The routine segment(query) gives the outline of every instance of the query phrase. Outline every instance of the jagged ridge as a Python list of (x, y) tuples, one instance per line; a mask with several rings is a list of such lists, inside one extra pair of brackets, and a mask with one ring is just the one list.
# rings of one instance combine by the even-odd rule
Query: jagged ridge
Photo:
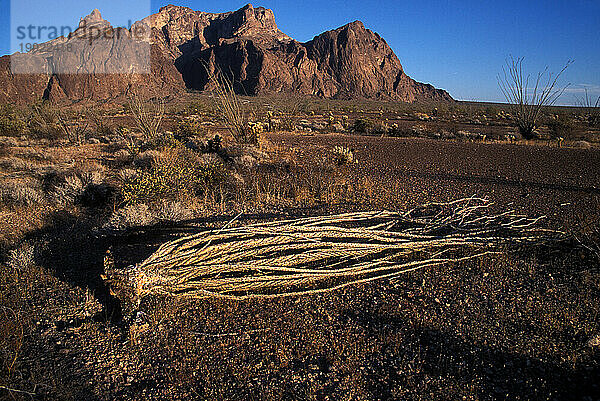
[[(128, 71), (124, 61), (136, 56), (136, 41), (127, 30), (110, 44), (78, 40), (78, 32), (84, 24), (93, 24), (104, 29), (112, 29), (96, 9), (81, 21), (80, 28), (67, 37), (56, 40), (75, 44), (76, 53), (70, 56), (41, 53), (0, 57), (0, 80), (3, 88), (0, 99), (6, 101), (30, 101), (43, 96), (55, 98), (106, 100), (121, 95), (130, 85), (159, 87), (163, 92), (176, 95), (186, 88), (204, 90), (209, 82), (206, 66), (210, 69), (218, 68), (231, 74), (239, 93), (253, 95), (276, 93), (290, 93), (325, 97), (352, 98), (356, 97), (392, 99), (410, 102), (420, 100), (453, 100), (447, 92), (415, 81), (406, 75), (399, 60), (385, 40), (356, 21), (334, 30), (326, 32), (305, 43), (298, 42), (279, 30), (271, 10), (249, 4), (239, 10), (226, 13), (207, 13), (172, 5), (162, 7), (159, 12), (135, 23), (131, 30), (140, 29), (150, 32), (147, 41), (151, 49), (150, 74), (107, 74), (97, 68), (108, 63), (118, 70)], [(44, 74), (12, 75), (9, 66), (9, 57), (23, 57), (29, 63), (39, 63), (44, 66)], [(81, 69), (87, 74), (64, 74), (68, 69)], [(76, 65), (85, 59), (85, 65)], [(86, 58), (80, 55), (94, 55)]]

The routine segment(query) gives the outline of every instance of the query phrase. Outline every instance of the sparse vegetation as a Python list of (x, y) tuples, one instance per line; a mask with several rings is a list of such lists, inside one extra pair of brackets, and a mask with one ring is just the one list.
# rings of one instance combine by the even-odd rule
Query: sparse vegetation
[(335, 164), (340, 165), (349, 164), (355, 162), (354, 154), (351, 149), (341, 146), (335, 146), (332, 151), (332, 157)]
[(131, 89), (128, 94), (128, 106), (135, 120), (137, 129), (143, 136), (146, 141), (151, 140), (159, 135), (161, 125), (165, 112), (165, 101), (157, 96), (151, 97), (140, 94), (137, 90)]
[(180, 199), (205, 193), (218, 184), (223, 179), (225, 174), (223, 168), (218, 165), (204, 162), (190, 151), (181, 147), (163, 150), (152, 163), (150, 169), (141, 171), (123, 184), (121, 191), (123, 202), (128, 203), (151, 202), (156, 200), (169, 198)]
[(86, 137), (87, 131), (89, 126), (88, 115), (76, 111), (69, 113), (56, 109), (54, 111), (58, 124), (68, 141), (74, 144), (81, 144)]
[(589, 96), (587, 88), (584, 88), (584, 96), (580, 98), (576, 98), (577, 104), (584, 109), (585, 115), (588, 121), (591, 126), (596, 126), (600, 125), (600, 94), (595, 101), (593, 97)]
[(213, 71), (206, 65), (206, 71), (208, 72), (211, 84), (213, 88), (213, 94), (218, 112), (225, 122), (235, 140), (239, 143), (257, 144), (258, 140), (258, 135), (265, 129), (256, 122), (250, 122), (246, 113), (245, 113), (237, 95), (234, 90), (232, 82), (219, 70)]
[(28, 122), (29, 131), (35, 136), (54, 141), (63, 138), (64, 130), (62, 129), (58, 119), (57, 111), (49, 102), (46, 101), (30, 105), (30, 114)]
[(535, 131), (538, 126), (541, 113), (544, 107), (552, 106), (563, 93), (567, 86), (558, 89), (556, 86), (558, 79), (571, 63), (569, 61), (558, 74), (549, 73), (547, 68), (542, 72), (538, 73), (535, 81), (532, 80), (533, 89), (529, 86), (531, 76), (523, 71), (523, 58), (515, 59), (511, 57), (507, 61), (502, 73), (498, 75), (498, 83), (500, 88), (511, 108), (512, 117), (521, 135), (526, 139), (530, 139), (535, 137)]
[[(291, 393), (302, 399), (400, 399), (414, 397), (473, 399), (563, 397), (595, 394), (591, 384), (598, 371), (598, 271), (598, 242), (590, 228), (597, 222), (597, 133), (583, 108), (543, 108), (539, 138), (529, 142), (546, 148), (533, 152), (514, 130), (509, 106), (471, 103), (441, 104), (402, 104), (382, 101), (304, 100), (305, 114), (291, 98), (239, 98), (248, 128), (261, 125), (256, 146), (239, 142), (224, 132), (230, 129), (208, 96), (192, 94), (199, 100), (168, 103), (157, 134), (144, 135), (130, 111), (116, 108), (78, 113), (77, 106), (38, 104), (49, 117), (37, 126), (30, 118), (24, 134), (0, 137), (0, 310), (8, 312), (0, 318), (0, 358), (0, 398), (11, 395), (47, 399), (118, 398), (191, 399), (288, 398)], [(330, 271), (348, 268), (334, 263), (354, 254), (363, 263), (387, 258), (385, 252), (360, 259), (358, 247), (379, 248), (394, 232), (419, 236), (413, 224), (428, 216), (448, 224), (427, 227), (435, 238), (459, 238), (475, 226), (464, 213), (446, 221), (433, 207), (407, 216), (406, 211), (425, 203), (468, 197), (483, 192), (495, 201), (487, 210), (493, 215), (511, 207), (539, 222), (543, 227), (569, 233), (544, 245), (525, 241), (492, 254), (450, 265), (426, 266), (395, 278), (302, 297), (238, 301), (205, 299), (200, 301), (165, 296), (159, 290), (131, 305), (118, 291), (120, 274), (146, 259), (162, 244), (200, 231), (213, 238), (202, 257), (229, 258), (220, 271), (181, 280), (216, 284), (208, 290), (223, 295), (257, 295), (275, 280), (290, 291), (288, 267), (323, 256), (324, 249), (304, 237), (321, 234), (309, 225), (296, 227), (304, 239), (285, 235), (295, 224), (272, 223), (280, 220), (320, 222), (330, 230), (322, 241), (345, 250), (297, 274), (308, 274), (296, 288), (309, 290), (327, 289), (336, 283), (314, 279), (313, 268), (326, 266)], [(378, 220), (362, 230), (327, 218), (349, 212), (356, 216), (385, 209), (409, 219), (397, 227)], [(465, 241), (437, 256), (434, 248), (398, 255), (400, 263), (437, 258), (461, 258), (472, 254), (469, 242)], [(219, 236), (238, 235), (250, 224), (278, 228), (236, 251), (234, 242), (220, 242)], [(60, 113), (68, 124), (89, 122), (87, 133), (100, 141), (69, 141), (55, 113)], [(280, 262), (275, 267), (255, 259), (257, 254)], [(564, 134), (563, 150), (547, 138)], [(587, 222), (574, 224), (570, 214), (580, 212)], [(286, 120), (297, 132), (287, 133)], [(337, 124), (355, 133), (344, 134)], [(258, 285), (240, 289), (238, 283)]]
[(186, 118), (178, 122), (177, 128), (175, 132), (175, 136), (180, 140), (184, 141), (198, 137), (202, 137), (205, 131), (202, 127), (199, 121), (195, 119)]
[(19, 111), (14, 108), (16, 107), (6, 104), (0, 104), (0, 135), (5, 136), (19, 136), (24, 135), (27, 131), (27, 125), (23, 117)]
[(552, 138), (563, 138), (563, 139), (571, 137), (575, 128), (573, 120), (571, 116), (564, 114), (552, 116), (548, 124), (549, 131)]

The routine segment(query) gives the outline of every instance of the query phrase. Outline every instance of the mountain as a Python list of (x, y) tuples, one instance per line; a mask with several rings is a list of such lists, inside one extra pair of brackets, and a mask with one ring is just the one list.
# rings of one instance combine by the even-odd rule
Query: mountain
[[(135, 23), (130, 29), (113, 27), (95, 10), (81, 21), (78, 28), (67, 37), (60, 37), (49, 43), (53, 52), (45, 49), (0, 58), (0, 101), (28, 102), (41, 98), (80, 100), (108, 100), (121, 96), (129, 87), (148, 88), (175, 96), (189, 89), (206, 90), (209, 84), (207, 69), (213, 71), (218, 68), (233, 77), (237, 93), (251, 95), (290, 93), (331, 98), (379, 98), (410, 102), (425, 100), (453, 101), (448, 92), (413, 80), (404, 73), (401, 63), (385, 40), (358, 21), (324, 33), (305, 43), (298, 42), (279, 30), (271, 10), (249, 4), (237, 11), (224, 13), (207, 13), (172, 5), (162, 7), (159, 12)], [(27, 71), (34, 65), (36, 74), (13, 74), (11, 62)], [(91, 40), (88, 32), (110, 32), (105, 40)], [(57, 51), (58, 46), (68, 46), (68, 51)]]

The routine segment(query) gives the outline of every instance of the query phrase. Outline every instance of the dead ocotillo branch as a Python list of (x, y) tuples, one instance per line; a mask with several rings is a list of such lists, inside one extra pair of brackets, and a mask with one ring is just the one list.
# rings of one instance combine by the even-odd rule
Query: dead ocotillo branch
[(444, 265), (472, 259), (499, 252), (501, 246), (538, 240), (548, 232), (535, 227), (540, 218), (531, 218), (508, 212), (490, 214), (490, 203), (482, 199), (469, 198), (447, 203), (430, 203), (403, 213), (387, 211), (363, 212), (305, 218), (227, 228), (216, 231), (205, 231), (164, 244), (151, 256), (128, 272), (129, 279), (139, 299), (147, 295), (170, 295), (196, 298), (219, 297), (240, 299), (255, 297), (275, 297), (318, 293), (351, 285), (389, 278), (426, 267)]

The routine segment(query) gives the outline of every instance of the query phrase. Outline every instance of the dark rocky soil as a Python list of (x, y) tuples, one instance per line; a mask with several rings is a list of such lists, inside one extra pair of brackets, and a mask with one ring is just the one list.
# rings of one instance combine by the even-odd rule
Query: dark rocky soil
[[(573, 240), (545, 246), (533, 245), (453, 266), (417, 271), (398, 278), (311, 297), (239, 302), (218, 300), (193, 301), (154, 298), (141, 305), (136, 319), (125, 304), (121, 320), (117, 303), (102, 287), (100, 277), (105, 249), (112, 245), (117, 264), (136, 263), (172, 234), (189, 228), (148, 230), (115, 238), (84, 238), (57, 269), (23, 272), (18, 281), (3, 281), (3, 299), (18, 303), (28, 314), (23, 346), (11, 375), (10, 387), (27, 393), (0, 389), (0, 397), (11, 399), (135, 400), (154, 399), (277, 399), (360, 400), (418, 399), (521, 400), (541, 399), (600, 400), (600, 275), (597, 256)], [(281, 215), (377, 208), (404, 209), (424, 202), (476, 195), (494, 200), (498, 209), (514, 208), (532, 215), (547, 215), (547, 226), (580, 232), (587, 223), (598, 226), (600, 190), (600, 151), (505, 144), (444, 142), (419, 139), (370, 138), (350, 136), (269, 134), (273, 144), (295, 148), (297, 160), (317, 166), (327, 150), (338, 144), (353, 148), (358, 162), (342, 168), (341, 184), (358, 186), (374, 196), (348, 203), (324, 204), (301, 210), (281, 210)], [(226, 215), (195, 222), (195, 226), (223, 226), (232, 216)], [(97, 282), (95, 296), (86, 291), (86, 281)]]

